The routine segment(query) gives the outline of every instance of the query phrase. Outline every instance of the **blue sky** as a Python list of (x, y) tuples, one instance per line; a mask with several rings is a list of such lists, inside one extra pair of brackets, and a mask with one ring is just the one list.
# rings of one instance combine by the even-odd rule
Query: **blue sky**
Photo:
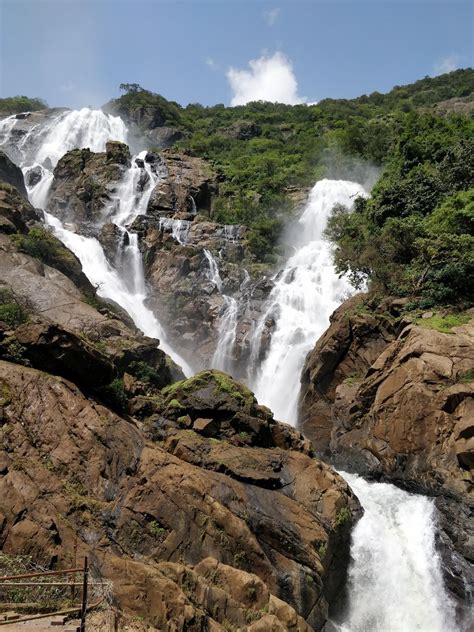
[(352, 97), (377, 90), (383, 92), (392, 87), (445, 71), (473, 65), (473, 3), (465, 0), (283, 0), (273, 2), (250, 0), (1, 0), (0, 96), (23, 94), (42, 97), (52, 106), (99, 106), (119, 93), (118, 87), (121, 82), (136, 82), (181, 103), (198, 102), (205, 104), (240, 102), (253, 98), (297, 102), (303, 100), (311, 102), (327, 97)]

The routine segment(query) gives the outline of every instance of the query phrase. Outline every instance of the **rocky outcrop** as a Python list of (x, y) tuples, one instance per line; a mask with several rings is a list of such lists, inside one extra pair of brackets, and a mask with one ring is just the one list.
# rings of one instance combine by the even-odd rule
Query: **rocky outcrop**
[[(142, 618), (155, 630), (227, 630), (230, 625), (255, 630), (321, 630), (346, 575), (351, 525), (359, 514), (359, 506), (345, 482), (328, 466), (314, 458), (310, 443), (291, 427), (276, 422), (268, 409), (260, 407), (250, 391), (223, 373), (207, 371), (185, 381), (154, 340), (141, 336), (121, 313), (75, 284), (75, 276), (61, 271), (55, 245), (48, 242), (49, 233), (37, 224), (35, 211), (28, 205), (10, 211), (12, 235), (0, 235), (0, 396), (0, 541), (5, 555), (30, 555), (35, 561), (52, 568), (68, 564), (71, 551), (89, 555), (94, 575), (111, 579), (115, 599), (122, 609)], [(201, 225), (198, 240), (207, 239), (208, 231)]]
[(184, 137), (183, 131), (173, 127), (164, 126), (162, 127), (157, 127), (147, 131), (145, 135), (153, 148), (165, 149), (173, 146), (178, 141)]
[[(116, 595), (122, 605), (160, 629), (202, 629), (202, 623), (225, 625), (226, 620), (256, 625), (281, 625), (275, 629), (311, 629), (320, 630), (326, 619), (328, 604), (341, 584), (348, 557), (350, 522), (338, 517), (358, 508), (345, 483), (328, 466), (312, 458), (302, 438), (291, 428), (283, 429), (294, 449), (277, 448), (279, 432), (265, 449), (237, 442), (238, 436), (271, 419), (269, 413), (237, 395), (240, 387), (230, 380), (223, 387), (221, 405), (206, 391), (222, 377), (176, 387), (173, 394), (165, 390), (160, 418), (143, 426), (123, 419), (85, 397), (72, 383), (30, 368), (4, 362), (0, 364), (2, 407), (3, 450), (0, 456), (2, 475), (0, 482), (1, 539), (5, 553), (28, 554), (48, 565), (59, 563), (77, 540), (79, 554), (88, 551), (96, 571), (116, 582)], [(207, 415), (232, 408), (242, 413), (238, 435), (229, 436), (225, 430), (210, 436), (174, 421), (176, 408), (184, 405), (189, 415), (193, 405), (208, 398)], [(164, 440), (154, 436), (154, 425), (169, 425)], [(269, 486), (267, 478), (277, 475), (281, 483)], [(194, 411), (195, 423), (204, 410), (199, 407)]]
[(40, 220), (40, 214), (32, 207), (30, 203), (21, 196), (18, 191), (13, 185), (0, 181), (0, 233), (11, 234), (17, 232), (26, 233), (29, 225), (30, 227)]
[(409, 314), (399, 311), (405, 301), (387, 300), (375, 307), (362, 297), (355, 297), (341, 306), (332, 317), (330, 326), (307, 359), (303, 377), (303, 396), (301, 402), (302, 426), (306, 435), (314, 439), (317, 451), (322, 449), (338, 465), (369, 477), (384, 478), (410, 490), (436, 497), (442, 529), (440, 543), (448, 585), (454, 594), (466, 603), (466, 586), (473, 580), (472, 563), (474, 555), (472, 476), (474, 461), (474, 319), (470, 313), (452, 316), (448, 313)]
[(395, 317), (400, 311), (400, 301), (386, 301), (386, 306), (390, 311), (383, 309), (372, 311), (367, 307), (364, 295), (357, 295), (347, 301), (332, 314), (330, 327), (317, 342), (312, 352), (308, 354), (302, 373), (302, 384), (299, 408), (300, 412), (299, 418), (303, 432), (313, 441), (316, 451), (320, 454), (328, 454), (333, 426), (333, 409), (337, 388), (355, 389), (362, 381), (368, 369), (394, 337), (397, 329)]
[(127, 146), (117, 141), (108, 141), (105, 153), (95, 153), (87, 149), (75, 149), (65, 154), (58, 162), (54, 170), (54, 178), (50, 193), (48, 205), (49, 211), (64, 222), (69, 222), (76, 226), (81, 233), (95, 233), (97, 223), (102, 220), (101, 213), (106, 205), (112, 201), (110, 195), (120, 180), (125, 170), (130, 163), (130, 154)]
[(27, 193), (22, 172), (20, 168), (12, 162), (4, 152), (0, 151), (0, 182), (6, 183), (12, 185), (20, 194), (23, 198), (27, 199)]
[(208, 214), (211, 210), (212, 197), (217, 191), (216, 175), (205, 160), (170, 151), (165, 151), (160, 153), (163, 169), (162, 176), (151, 196), (147, 212), (154, 214), (174, 215), (176, 213), (189, 213), (194, 214), (201, 211)]

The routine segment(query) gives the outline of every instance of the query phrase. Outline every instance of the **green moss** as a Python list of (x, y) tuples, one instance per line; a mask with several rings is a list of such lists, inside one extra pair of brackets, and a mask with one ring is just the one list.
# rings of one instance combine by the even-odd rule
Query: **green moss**
[(322, 542), (317, 548), (317, 552), (319, 557), (321, 561), (323, 561), (326, 555), (327, 551), (327, 542)]
[(214, 383), (217, 390), (227, 393), (234, 399), (243, 404), (247, 402), (250, 405), (256, 402), (253, 393), (243, 385), (235, 381), (228, 375), (219, 371), (213, 370), (205, 370), (187, 379), (175, 383), (163, 389), (162, 393), (165, 398), (173, 397), (172, 401), (183, 395), (191, 394)]
[(151, 534), (156, 538), (160, 538), (166, 533), (166, 529), (163, 528), (156, 520), (152, 520), (148, 525), (148, 528)]
[(471, 317), (465, 314), (450, 314), (444, 317), (436, 314), (429, 318), (419, 318), (416, 320), (416, 324), (424, 328), (431, 329), (444, 333), (450, 334), (453, 328), (466, 324), (471, 320)]
[(343, 383), (351, 386), (362, 382), (364, 378), (359, 374), (355, 373), (351, 373), (344, 379)]
[(173, 399), (168, 402), (168, 408), (177, 409), (184, 409), (184, 407), (177, 399)]
[(472, 381), (474, 381), (474, 368), (467, 371), (460, 376), (459, 381), (462, 383), (468, 383)]
[(341, 507), (343, 508), (339, 509), (336, 515), (335, 521), (335, 525), (338, 526), (342, 525), (346, 523), (351, 522), (352, 518), (352, 515), (348, 507)]

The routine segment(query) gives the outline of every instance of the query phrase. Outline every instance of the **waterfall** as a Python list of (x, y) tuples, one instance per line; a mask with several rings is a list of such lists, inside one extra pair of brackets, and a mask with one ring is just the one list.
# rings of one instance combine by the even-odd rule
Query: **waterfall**
[(209, 279), (215, 286), (221, 293), (223, 284), (220, 275), (218, 266), (216, 261), (212, 254), (208, 249), (204, 249), (204, 254), (207, 260), (209, 266), (209, 270), (208, 277)]
[(382, 483), (370, 483), (356, 475), (341, 473), (358, 497), (365, 511), (352, 533), (351, 562), (349, 571), (347, 611), (334, 627), (341, 632), (453, 632), (457, 630), (453, 605), (444, 588), (440, 560), (435, 548), (435, 535), (434, 506), (431, 500), (423, 496), (412, 495), (390, 484)]
[(235, 298), (223, 295), (224, 301), (224, 305), (218, 320), (218, 327), (219, 335), (216, 349), (211, 362), (212, 367), (226, 372), (231, 373), (233, 368), (232, 351), (234, 346), (236, 335), (238, 311), (239, 306), (238, 302)]
[[(37, 168), (42, 177), (32, 186), (27, 187), (30, 200), (34, 206), (44, 209), (45, 219), (58, 237), (79, 259), (86, 275), (102, 297), (114, 301), (129, 314), (138, 328), (146, 335), (160, 340), (160, 347), (178, 363), (187, 375), (192, 374), (192, 368), (168, 345), (163, 329), (154, 314), (146, 305), (147, 293), (141, 253), (139, 247), (137, 235), (127, 229), (135, 218), (145, 212), (157, 178), (150, 164), (145, 161), (146, 150), (133, 158), (130, 167), (112, 195), (110, 203), (102, 214), (103, 223), (110, 221), (116, 224), (124, 235), (121, 266), (122, 274), (108, 262), (101, 244), (95, 238), (78, 235), (64, 227), (59, 219), (46, 212), (49, 189), (53, 179), (53, 168), (64, 154), (71, 149), (88, 147), (95, 152), (104, 151), (108, 140), (127, 141), (127, 128), (121, 119), (97, 110), (84, 108), (79, 111), (69, 111), (51, 116), (44, 122), (31, 127), (15, 147), (21, 154), (21, 167), (25, 175), (33, 168)], [(7, 149), (19, 120), (14, 116), (0, 121), (0, 143)]]
[[(158, 320), (150, 309), (146, 306), (147, 294), (142, 258), (136, 233), (129, 232), (128, 227), (133, 220), (145, 211), (156, 181), (156, 176), (144, 159), (147, 152), (143, 152), (133, 158), (130, 166), (123, 178), (104, 213), (105, 217), (116, 224), (127, 237), (127, 245), (122, 253), (122, 265), (123, 275), (108, 262), (101, 245), (95, 238), (78, 235), (66, 229), (57, 218), (45, 213), (46, 222), (51, 225), (58, 237), (80, 260), (85, 274), (94, 286), (98, 288), (98, 294), (104, 298), (112, 300), (122, 307), (131, 317), (138, 328), (146, 335), (160, 340), (160, 348), (168, 354), (183, 370), (187, 376), (192, 375), (192, 368), (171, 347), (167, 341), (165, 333)], [(146, 177), (144, 187), (142, 184)]]
[(159, 229), (163, 232), (171, 233), (172, 237), (180, 244), (187, 244), (188, 237), (192, 222), (188, 220), (184, 220), (167, 218), (160, 218), (159, 223)]
[(313, 187), (306, 207), (297, 225), (298, 231), (294, 243), (295, 252), (288, 260), (284, 270), (275, 277), (275, 285), (268, 299), (268, 308), (256, 325), (253, 337), (251, 356), (252, 362), (256, 362), (260, 352), (260, 341), (265, 322), (272, 317), (276, 323), (267, 355), (255, 374), (250, 375), (250, 383), (259, 401), (273, 410), (277, 419), (295, 424), (301, 372), (306, 355), (329, 324), (329, 316), (351, 290), (351, 286), (345, 278), (339, 278), (334, 269), (330, 244), (324, 239), (323, 234), (330, 212), (336, 203), (351, 207), (355, 197), (367, 194), (360, 185), (352, 182), (326, 179), (320, 181)]
[[(8, 154), (10, 144), (19, 155), (19, 165), (26, 176), (31, 169), (38, 168), (41, 174), (41, 179), (33, 186), (27, 187), (30, 200), (33, 205), (38, 208), (45, 208), (50, 187), (53, 180), (53, 170), (60, 158), (71, 149), (80, 148), (89, 148), (94, 152), (104, 152), (107, 140), (127, 141), (127, 129), (120, 117), (115, 117), (98, 110), (84, 108), (77, 111), (67, 111), (51, 116), (43, 122), (32, 126), (19, 142), (13, 143), (12, 136), (15, 129), (22, 121), (14, 115), (0, 121), (0, 144)], [(17, 156), (13, 155), (14, 162)]]

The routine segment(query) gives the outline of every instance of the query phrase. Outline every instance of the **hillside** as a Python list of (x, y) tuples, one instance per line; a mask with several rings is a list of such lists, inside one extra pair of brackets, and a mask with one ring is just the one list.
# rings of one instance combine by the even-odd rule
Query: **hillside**
[[(313, 106), (302, 105), (292, 106), (261, 102), (235, 107), (190, 105), (182, 107), (133, 84), (124, 84), (127, 93), (105, 105), (107, 111), (119, 114), (145, 132), (161, 127), (177, 129), (183, 137), (174, 144), (190, 155), (208, 159), (220, 175), (220, 194), (213, 207), (213, 219), (224, 223), (244, 223), (252, 228), (252, 250), (262, 259), (273, 263), (278, 252), (276, 244), (289, 213), (302, 198), (298, 191), (307, 189), (321, 177), (351, 178), (373, 184), (375, 173), (383, 168), (399, 150), (400, 138), (409, 133), (414, 119), (427, 126), (439, 121), (437, 106), (450, 99), (462, 98), (472, 102), (474, 91), (474, 70), (466, 69), (433, 78), (426, 78), (409, 85), (396, 87), (387, 94), (374, 93), (350, 100), (326, 99)], [(450, 115), (444, 123), (446, 136), (459, 125), (468, 126), (468, 120), (458, 122), (456, 115)]]

